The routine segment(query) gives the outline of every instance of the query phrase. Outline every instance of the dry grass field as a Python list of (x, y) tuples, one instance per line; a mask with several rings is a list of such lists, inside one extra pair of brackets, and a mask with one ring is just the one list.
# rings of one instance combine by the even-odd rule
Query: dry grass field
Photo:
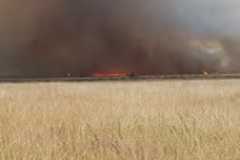
[(172, 80), (170, 81), (106, 82), (56, 83), (44, 83), (0, 84), (0, 160), (240, 160), (240, 80)]

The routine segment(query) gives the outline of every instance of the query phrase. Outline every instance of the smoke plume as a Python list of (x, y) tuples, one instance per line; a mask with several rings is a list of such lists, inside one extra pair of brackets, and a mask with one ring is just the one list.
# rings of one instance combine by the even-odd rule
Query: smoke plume
[(240, 68), (238, 61), (240, 50), (239, 44), (240, 40), (240, 12), (238, 7), (240, 4), (237, 0), (194, 0), (130, 0), (126, 1), (118, 0), (37, 0), (33, 1), (29, 0), (0, 0), (0, 77), (65, 77), (69, 72), (74, 76), (90, 76), (94, 73), (129, 73), (134, 72), (138, 74), (192, 74), (203, 73), (203, 71), (214, 72), (238, 72)]

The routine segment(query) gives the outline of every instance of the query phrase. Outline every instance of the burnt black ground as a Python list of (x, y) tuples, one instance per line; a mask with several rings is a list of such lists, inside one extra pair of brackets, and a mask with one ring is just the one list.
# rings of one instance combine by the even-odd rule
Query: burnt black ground
[(214, 74), (204, 75), (200, 74), (202, 75), (144, 75), (132, 77), (127, 76), (121, 77), (73, 77), (53, 78), (11, 78), (13, 79), (4, 78), (0, 79), (0, 83), (24, 83), (43, 82), (88, 82), (107, 81), (130, 81), (149, 80), (193, 80), (210, 79), (214, 80), (219, 79), (240, 79), (240, 74)]

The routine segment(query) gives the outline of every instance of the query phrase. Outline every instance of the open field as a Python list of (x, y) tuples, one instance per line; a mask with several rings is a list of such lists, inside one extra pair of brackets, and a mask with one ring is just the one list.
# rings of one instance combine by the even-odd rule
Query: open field
[(106, 160), (228, 160), (240, 160), (240, 80), (174, 80), (168, 81), (163, 81), (111, 82), (53, 83), (0, 83), (0, 160)]

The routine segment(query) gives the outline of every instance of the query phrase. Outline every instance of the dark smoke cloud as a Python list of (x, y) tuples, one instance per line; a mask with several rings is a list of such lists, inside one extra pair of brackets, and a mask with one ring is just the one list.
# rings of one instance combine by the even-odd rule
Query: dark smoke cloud
[[(129, 0), (127, 1), (119, 0), (37, 0), (33, 1), (29, 0), (0, 0), (0, 74), (1, 77), (62, 77), (70, 73), (74, 76), (88, 76), (94, 73), (127, 73), (134, 72), (138, 74), (164, 74), (203, 73), (203, 71), (216, 72), (237, 72), (240, 66), (237, 62), (238, 55), (240, 50), (238, 46), (238, 24), (236, 20), (239, 14), (232, 10), (232, 6), (238, 2), (234, 0), (230, 0), (229, 3), (219, 0), (202, 1), (178, 0)], [(212, 42), (216, 42), (216, 47), (208, 48), (204, 45)]]

